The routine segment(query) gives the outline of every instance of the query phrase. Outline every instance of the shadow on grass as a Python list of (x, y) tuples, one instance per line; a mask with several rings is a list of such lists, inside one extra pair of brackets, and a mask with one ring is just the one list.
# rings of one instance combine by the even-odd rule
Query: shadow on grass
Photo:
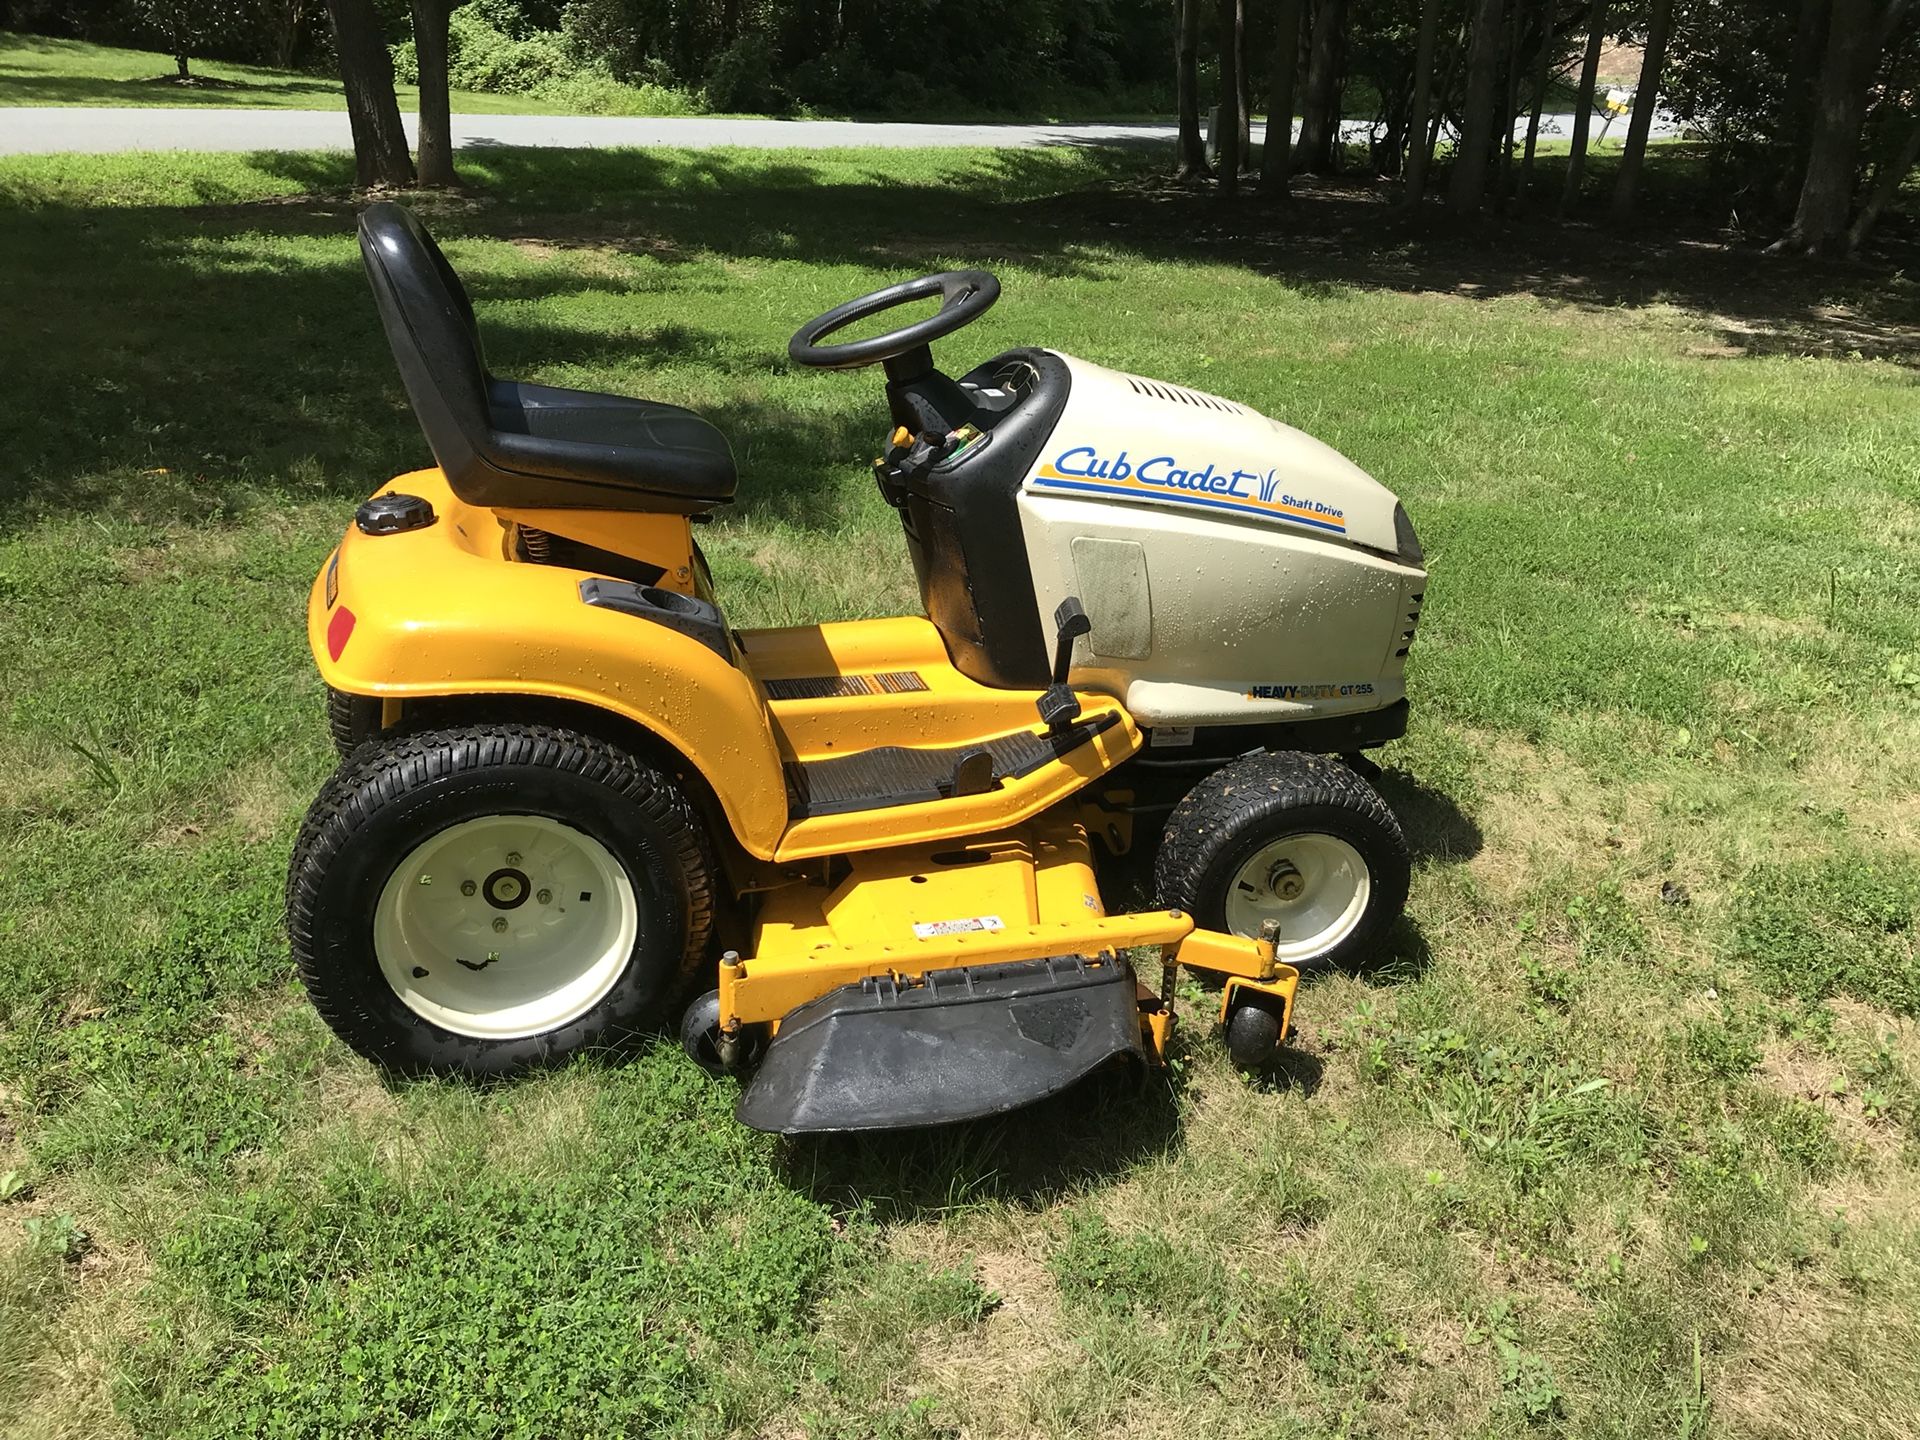
[(70, 76), (12, 72), (0, 64), (0, 78), (11, 106), (92, 106), (129, 107), (198, 105), (220, 107), (277, 102), (286, 97), (338, 98), (339, 86), (320, 79), (291, 79), (262, 83), (195, 74), (184, 82), (172, 73), (141, 77)]
[[(1916, 362), (1914, 287), (1878, 266), (1819, 267), (1767, 259), (1678, 208), (1686, 196), (1649, 175), (1648, 204), (1669, 228), (1656, 240), (1525, 216), (1442, 233), (1427, 216), (1395, 219), (1379, 186), (1307, 180), (1290, 206), (1247, 197), (1234, 204), (1145, 175), (1142, 157), (1100, 148), (1073, 155), (1018, 149), (901, 165), (871, 150), (811, 164), (773, 152), (492, 150), (462, 156), (468, 192), (417, 200), (456, 258), (466, 238), (505, 239), (532, 253), (585, 249), (650, 257), (658, 268), (558, 265), (473, 275), (493, 364), (507, 376), (584, 368), (572, 383), (646, 393), (648, 367), (677, 361), (721, 377), (729, 393), (720, 422), (744, 462), (740, 513), (829, 526), (880, 421), (876, 395), (849, 389), (802, 413), (763, 392), (788, 366), (776, 347), (732, 338), (700, 322), (708, 297), (765, 281), (683, 261), (798, 262), (902, 275), (962, 263), (1018, 263), (1049, 277), (1107, 276), (1120, 258), (1241, 265), (1304, 290), (1438, 290), (1473, 300), (1520, 292), (1596, 309), (1665, 303), (1716, 317), (1729, 355), (1839, 349)], [(47, 515), (121, 509), (153, 518), (227, 512), (282, 495), (351, 497), (427, 456), (395, 379), (359, 266), (345, 156), (278, 152), (248, 156), (245, 164), (304, 193), (245, 204), (87, 206), (64, 201), (57, 186), (0, 197), (0, 264), (19, 277), (0, 336), (0, 370), (19, 378), (1, 529)], [(667, 326), (619, 331), (609, 311), (547, 302), (668, 294), (683, 316)], [(1471, 854), (1470, 821), (1437, 813), (1409, 826), (1432, 854)], [(1895, 262), (1914, 246), (1897, 218), (1887, 240)], [(770, 295), (798, 323), (813, 306)], [(1545, 165), (1538, 193), (1557, 194), (1555, 167)]]
[(1415, 863), (1453, 864), (1469, 860), (1479, 853), (1485, 840), (1479, 825), (1448, 795), (1427, 785), (1410, 772), (1390, 767), (1382, 771), (1372, 782), (1401, 823)]

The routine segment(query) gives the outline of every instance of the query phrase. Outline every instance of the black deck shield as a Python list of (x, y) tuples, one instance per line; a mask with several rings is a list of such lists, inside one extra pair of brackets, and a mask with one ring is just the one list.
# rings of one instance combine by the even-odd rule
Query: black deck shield
[(1134, 972), (1123, 962), (1064, 956), (930, 972), (921, 986), (901, 986), (885, 976), (842, 987), (789, 1013), (739, 1104), (738, 1119), (757, 1130), (789, 1134), (897, 1129), (944, 1124), (1008, 1111), (1058, 1093), (1117, 1055), (1143, 1056)]

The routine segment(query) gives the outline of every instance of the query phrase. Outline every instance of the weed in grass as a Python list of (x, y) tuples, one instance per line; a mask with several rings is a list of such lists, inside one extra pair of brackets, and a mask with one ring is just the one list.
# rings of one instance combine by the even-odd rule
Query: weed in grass
[(1496, 1376), (1504, 1398), (1526, 1421), (1542, 1422), (1560, 1414), (1565, 1398), (1552, 1368), (1542, 1356), (1522, 1344), (1519, 1315), (1511, 1302), (1502, 1299), (1489, 1305), (1467, 1326), (1466, 1339), (1469, 1345), (1487, 1344), (1494, 1354)]
[(1920, 1018), (1920, 951), (1916, 920), (1920, 915), (1920, 861), (1897, 855), (1865, 855), (1842, 852), (1803, 862), (1760, 864), (1748, 873), (1736, 894), (1727, 953), (1777, 993), (1815, 1002), (1837, 994), (1849, 995), (1901, 1015)]

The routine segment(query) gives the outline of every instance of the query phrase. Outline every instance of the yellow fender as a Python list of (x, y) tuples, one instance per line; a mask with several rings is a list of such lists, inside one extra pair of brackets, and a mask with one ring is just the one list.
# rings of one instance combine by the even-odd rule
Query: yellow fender
[(390, 699), (508, 694), (544, 697), (594, 706), (641, 726), (688, 761), (710, 788), (739, 844), (756, 858), (772, 859), (788, 818), (780, 757), (763, 699), (752, 678), (699, 641), (652, 621), (582, 603), (578, 573), (551, 566), (502, 563), (507, 531), (495, 513), (459, 502), (436, 469), (400, 476), (389, 488), (429, 499), (438, 517), (433, 525), (415, 531), (370, 537), (352, 528), (321, 571), (308, 602), (308, 639), (325, 683), (350, 694)]

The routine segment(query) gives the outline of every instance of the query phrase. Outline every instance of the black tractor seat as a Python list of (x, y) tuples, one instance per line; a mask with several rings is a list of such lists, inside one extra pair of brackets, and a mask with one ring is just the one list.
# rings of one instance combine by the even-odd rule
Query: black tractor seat
[(362, 253), (387, 335), (412, 406), (437, 462), (455, 493), (468, 503), (492, 507), (577, 508), (698, 514), (734, 498), (738, 476), (729, 445), (719, 430), (690, 410), (658, 402), (495, 379), (487, 370), (470, 299), (437, 244), (408, 209), (392, 202), (376, 202), (363, 212), (358, 225)]

